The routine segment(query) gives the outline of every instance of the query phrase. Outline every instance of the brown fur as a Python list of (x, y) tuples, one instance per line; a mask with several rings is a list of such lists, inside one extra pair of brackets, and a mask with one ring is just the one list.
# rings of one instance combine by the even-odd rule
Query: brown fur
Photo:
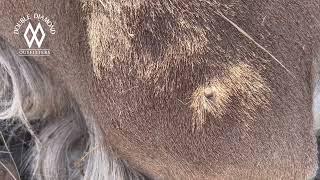
[[(314, 172), (316, 163), (315, 142), (312, 132), (312, 124), (311, 103), (312, 99), (311, 62), (318, 54), (320, 35), (319, 22), (320, 2), (316, 0), (292, 1), (248, 1), (244, 2), (236, 0), (224, 1), (175, 0), (153, 1), (146, 0), (114, 1), (49, 1), (40, 5), (34, 1), (28, 3), (5, 1), (0, 2), (0, 22), (6, 26), (0, 26), (0, 35), (17, 47), (23, 44), (22, 40), (14, 36), (12, 31), (14, 24), (23, 13), (37, 10), (54, 17), (57, 23), (57, 36), (46, 43), (54, 52), (54, 56), (47, 58), (35, 58), (39, 63), (52, 69), (52, 75), (56, 78), (60, 78), (73, 94), (85, 112), (93, 116), (104, 130), (106, 143), (111, 146), (120, 157), (128, 161), (129, 165), (155, 179), (304, 179)], [(278, 62), (217, 13), (221, 13), (244, 30), (257, 42), (281, 62), (294, 76), (287, 72)], [(205, 102), (197, 100), (206, 86), (217, 90), (212, 94), (215, 98), (214, 107), (207, 108)], [(206, 121), (202, 119), (200, 109), (207, 110)], [(201, 131), (193, 132), (193, 123), (201, 127)]]

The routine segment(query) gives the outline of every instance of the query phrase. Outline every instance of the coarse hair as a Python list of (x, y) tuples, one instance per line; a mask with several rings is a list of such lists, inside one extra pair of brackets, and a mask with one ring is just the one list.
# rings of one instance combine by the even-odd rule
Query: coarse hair
[[(49, 180), (80, 179), (91, 180), (122, 180), (126, 179), (133, 180), (147, 179), (147, 177), (129, 168), (126, 162), (114, 156), (109, 147), (104, 142), (104, 135), (94, 120), (89, 115), (83, 114), (76, 101), (64, 87), (60, 87), (57, 81), (51, 78), (49, 70), (41, 66), (32, 58), (19, 56), (13, 47), (12, 47), (4, 40), (0, 38), (0, 121), (8, 127), (11, 124), (22, 125), (31, 138), (26, 151), (19, 157), (14, 157), (13, 153), (10, 153), (10, 144), (4, 143), (12, 159), (22, 159), (20, 163), (15, 162), (14, 172), (10, 172), (11, 175), (20, 174), (13, 179), (20, 179), (24, 176), (26, 179)], [(10, 129), (14, 132), (14, 127)]]

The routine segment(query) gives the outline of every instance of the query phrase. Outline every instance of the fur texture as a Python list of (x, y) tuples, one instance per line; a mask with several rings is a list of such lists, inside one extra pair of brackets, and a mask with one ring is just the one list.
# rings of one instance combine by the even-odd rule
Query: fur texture
[[(0, 39), (0, 69), (1, 77), (0, 112), (0, 117), (1, 121), (11, 120), (21, 124), (26, 128), (28, 133), (31, 134), (33, 141), (29, 144), (30, 148), (27, 154), (22, 155), (23, 160), (23, 164), (17, 164), (20, 168), (19, 174), (32, 179), (43, 180), (63, 180), (67, 179), (104, 180), (142, 180), (147, 178), (128, 167), (125, 162), (112, 156), (111, 150), (104, 143), (103, 134), (95, 124), (94, 120), (84, 116), (75, 101), (63, 87), (58, 86), (58, 83), (49, 78), (49, 72), (39, 66), (36, 62), (29, 58), (25, 58), (17, 56), (15, 50), (8, 45), (4, 40)], [(43, 124), (36, 129), (32, 125), (33, 121)]]
[[(319, 31), (316, 17), (318, 9), (316, 1), (248, 1), (244, 2), (236, 0), (227, 1), (213, 0), (197, 1), (170, 0), (112, 1), (108, 0), (94, 1), (84, 1), (83, 9), (87, 24), (87, 31), (90, 54), (95, 75), (99, 79), (93, 81), (92, 95), (96, 114), (110, 144), (131, 163), (140, 168), (152, 177), (160, 177), (166, 179), (229, 179), (236, 178), (240, 179), (289, 178), (301, 179), (311, 172), (315, 165), (315, 158), (311, 158), (315, 151), (315, 140), (311, 133), (312, 125), (310, 75), (311, 61), (319, 47), (318, 41)], [(214, 90), (213, 95), (216, 99), (210, 104), (203, 92), (208, 87)], [(310, 22), (300, 21), (306, 17)], [(202, 131), (192, 132), (195, 128)], [(295, 142), (301, 143), (298, 147)]]
[[(24, 1), (0, 1), (0, 34), (16, 47), (22, 47), (25, 43), (22, 38), (14, 36), (11, 28), (23, 13), (41, 11), (56, 20), (57, 33), (55, 37), (43, 43), (53, 50), (54, 55), (46, 58), (37, 57), (28, 61), (30, 66), (5, 66), (9, 69), (19, 67), (21, 71), (10, 73), (2, 73), (4, 78), (20, 72), (28, 72), (17, 78), (24, 82), (33, 77), (36, 87), (33, 99), (47, 99), (36, 101), (43, 106), (35, 106), (33, 113), (28, 113), (27, 103), (23, 103), (25, 98), (9, 101), (12, 95), (3, 96), (10, 104), (22, 104), (25, 124), (33, 122), (27, 114), (47, 114), (38, 117), (36, 122), (44, 122), (40, 132), (33, 128), (36, 143), (32, 154), (35, 174), (47, 173), (48, 177), (60, 173), (62, 179), (68, 176), (77, 177), (80, 171), (67, 163), (76, 160), (76, 167), (84, 167), (83, 174), (90, 178), (124, 177), (123, 173), (130, 169), (129, 177), (139, 176), (137, 170), (155, 179), (304, 179), (313, 173), (316, 163), (315, 139), (312, 133), (312, 101), (311, 62), (319, 51), (320, 33), (319, 23), (320, 11), (319, 0), (271, 0), (267, 1), (211, 0), (87, 0), (75, 1), (48, 0), (40, 4), (36, 0)], [(17, 94), (31, 91), (29, 86), (14, 79), (21, 87), (14, 90)], [(205, 98), (217, 97), (215, 105), (211, 108)], [(37, 81), (37, 77), (49, 77), (56, 80), (46, 81)], [(113, 173), (102, 172), (102, 167), (110, 167)], [(57, 153), (50, 159), (52, 143)], [(50, 165), (49, 158), (53, 163), (62, 165), (53, 165), (51, 170), (45, 169)], [(192, 132), (195, 126), (202, 131)], [(10, 106), (13, 112), (18, 106)], [(82, 147), (80, 139), (87, 145)], [(57, 90), (51, 88), (62, 87)], [(50, 106), (42, 111), (45, 106)]]

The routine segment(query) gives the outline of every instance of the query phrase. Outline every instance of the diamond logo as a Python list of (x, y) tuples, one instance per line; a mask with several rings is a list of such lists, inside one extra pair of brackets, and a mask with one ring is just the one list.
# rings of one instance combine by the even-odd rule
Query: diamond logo
[[(31, 48), (31, 47), (34, 42), (35, 41), (38, 47), (39, 48), (40, 48), (44, 39), (46, 35), (39, 21), (38, 25), (37, 23), (36, 29), (34, 29), (30, 22), (29, 23), (24, 34), (24, 37), (26, 41), (29, 48)], [(31, 32), (32, 36), (30, 40), (29, 39), (27, 35), (28, 35), (29, 31)], [(40, 30), (41, 35), (39, 40), (37, 35)]]

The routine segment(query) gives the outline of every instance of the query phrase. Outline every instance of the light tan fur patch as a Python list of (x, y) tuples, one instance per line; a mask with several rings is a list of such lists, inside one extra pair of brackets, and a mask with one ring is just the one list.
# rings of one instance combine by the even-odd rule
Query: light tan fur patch
[[(148, 63), (156, 58), (151, 54), (143, 49), (143, 55), (138, 55), (134, 46), (139, 46), (135, 40), (140, 38), (138, 34), (145, 30), (160, 37), (162, 33), (153, 32), (155, 28), (147, 26), (152, 26), (158, 23), (157, 18), (166, 16), (179, 17), (173, 21), (175, 29), (170, 30), (170, 36), (163, 42), (166, 47), (163, 59), (172, 59), (172, 57), (183, 57), (183, 61), (187, 61), (187, 57), (197, 53), (200, 54), (205, 51), (208, 41), (206, 33), (207, 29), (195, 23), (194, 17), (187, 13), (176, 14), (178, 11), (177, 7), (172, 6), (169, 1), (156, 1), (147, 6), (142, 0), (120, 1), (101, 0), (97, 1), (84, 0), (83, 5), (83, 10), (85, 12), (88, 23), (88, 39), (93, 65), (95, 75), (100, 79), (102, 70), (109, 70), (113, 68), (115, 63), (132, 61), (133, 63), (143, 67), (145, 63)], [(139, 23), (145, 23), (145, 19), (140, 17), (146, 15), (142, 13), (147, 13), (146, 8), (154, 20), (145, 24), (145, 29), (139, 29)], [(170, 14), (165, 14), (164, 10), (168, 13)], [(149, 35), (143, 35), (144, 38)], [(161, 42), (158, 38), (155, 40)], [(135, 19), (135, 23), (132, 19)]]
[(253, 119), (251, 113), (257, 109), (262, 107), (266, 108), (270, 105), (268, 100), (271, 95), (271, 91), (267, 85), (265, 81), (258, 72), (254, 70), (249, 66), (243, 63), (240, 63), (231, 67), (230, 67), (223, 77), (211, 79), (209, 85), (200, 87), (193, 93), (192, 98), (191, 106), (190, 106), (193, 111), (193, 129), (201, 129), (204, 124), (207, 120), (207, 115), (211, 115), (212, 118), (217, 119), (222, 118), (225, 114), (232, 97), (237, 97), (239, 103), (234, 110), (239, 111), (242, 115), (241, 119)]

